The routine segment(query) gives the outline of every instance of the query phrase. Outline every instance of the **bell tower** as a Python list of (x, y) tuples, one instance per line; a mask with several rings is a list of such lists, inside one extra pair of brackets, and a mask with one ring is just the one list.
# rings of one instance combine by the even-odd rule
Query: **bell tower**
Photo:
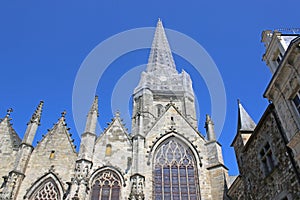
[(137, 87), (135, 88), (133, 96), (133, 110), (132, 133), (135, 134), (144, 135), (150, 127), (161, 115), (164, 111), (167, 104), (172, 102), (196, 129), (197, 123), (195, 105), (194, 92), (192, 88), (192, 82), (189, 75), (184, 71), (178, 73), (166, 35), (161, 19), (159, 19), (157, 24), (148, 62), (146, 71), (142, 72), (140, 81)]

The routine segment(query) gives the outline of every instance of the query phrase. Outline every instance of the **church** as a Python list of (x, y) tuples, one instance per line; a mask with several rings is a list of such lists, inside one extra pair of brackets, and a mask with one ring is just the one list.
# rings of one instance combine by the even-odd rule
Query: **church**
[(60, 118), (54, 126), (45, 134), (43, 138), (36, 146), (32, 145), (41, 117), (43, 102), (39, 104), (28, 123), (24, 136), (22, 140), (11, 126), (10, 110), (0, 123), (0, 174), (3, 178), (0, 182), (1, 187), (0, 194), (0, 199), (27, 200), (143, 200), (217, 200), (228, 199), (226, 194), (229, 183), (228, 170), (224, 164), (221, 146), (218, 142), (214, 131), (214, 124), (210, 116), (206, 116), (205, 126), (206, 130), (206, 138), (197, 128), (197, 123), (194, 92), (191, 78), (186, 71), (178, 72), (168, 42), (161, 20), (158, 20), (146, 70), (142, 72), (139, 83), (133, 92), (133, 104), (131, 133), (128, 133), (122, 122), (120, 113), (116, 113), (112, 121), (100, 136), (96, 131), (98, 112), (98, 97), (96, 96), (87, 115), (85, 130), (81, 135), (80, 152), (76, 152), (72, 139), (65, 122), (65, 112), (62, 113)]

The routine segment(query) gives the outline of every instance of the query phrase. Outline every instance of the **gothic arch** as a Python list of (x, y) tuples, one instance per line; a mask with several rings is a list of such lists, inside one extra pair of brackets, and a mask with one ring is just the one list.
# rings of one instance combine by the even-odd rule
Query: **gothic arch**
[(121, 173), (117, 170), (111, 167), (103, 167), (93, 172), (93, 173), (90, 178), (90, 180), (89, 184), (91, 189), (90, 192), (90, 199), (93, 200), (99, 200), (103, 199), (112, 200), (117, 200), (121, 199), (121, 189), (125, 184), (124, 178)]
[(153, 164), (153, 156), (157, 150), (163, 142), (168, 140), (172, 138), (175, 138), (182, 142), (185, 145), (191, 150), (196, 160), (197, 165), (201, 167), (202, 167), (202, 164), (199, 153), (198, 152), (197, 147), (196, 147), (186, 138), (182, 135), (174, 131), (170, 132), (169, 132), (163, 135), (155, 141), (153, 143), (148, 152), (149, 152), (148, 160), (148, 164), (149, 166), (150, 162), (151, 159)]
[(63, 199), (64, 189), (63, 191), (63, 186), (56, 175), (51, 172), (39, 178), (29, 189), (27, 193), (24, 197), (24, 199), (29, 200), (38, 200), (42, 199), (53, 200), (61, 200)]
[(155, 199), (179, 199), (200, 200), (199, 174), (198, 170), (197, 159), (197, 154), (194, 154), (192, 150), (187, 143), (183, 141), (177, 137), (173, 136), (166, 137), (168, 138), (156, 143), (155, 151), (154, 152), (152, 161), (153, 173), (153, 195)]

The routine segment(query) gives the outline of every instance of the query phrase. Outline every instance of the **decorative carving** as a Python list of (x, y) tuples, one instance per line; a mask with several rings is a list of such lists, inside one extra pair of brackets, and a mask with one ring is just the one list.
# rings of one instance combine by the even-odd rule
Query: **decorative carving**
[(51, 181), (49, 181), (45, 183), (40, 190), (36, 193), (32, 199), (35, 200), (59, 200), (60, 198), (60, 196), (57, 188), (53, 182)]
[(196, 170), (197, 168), (195, 163), (195, 159), (190, 149), (173, 138), (173, 139), (165, 141), (158, 150), (155, 157), (154, 164), (154, 188), (155, 199), (171, 199), (171, 195), (175, 199), (188, 199), (189, 196), (192, 199), (198, 200), (199, 194), (199, 190), (197, 181), (198, 177)]
[(132, 186), (131, 187), (131, 192), (129, 198), (129, 200), (143, 200), (145, 199), (143, 189), (144, 191), (144, 183), (145, 179), (142, 175), (136, 174), (131, 177)]

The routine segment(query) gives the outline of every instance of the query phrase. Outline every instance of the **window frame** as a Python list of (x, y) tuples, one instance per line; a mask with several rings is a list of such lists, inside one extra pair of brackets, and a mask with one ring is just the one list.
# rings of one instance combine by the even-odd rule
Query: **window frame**
[(291, 100), (293, 103), (293, 105), (295, 109), (299, 116), (300, 114), (300, 91), (298, 90)]
[(266, 142), (264, 146), (260, 149), (259, 154), (260, 162), (262, 166), (262, 170), (264, 175), (267, 176), (273, 172), (276, 167), (276, 163), (273, 152), (271, 146), (269, 142)]
[[(98, 172), (93, 179), (92, 183), (91, 181), (91, 186), (90, 199), (93, 200), (100, 200), (104, 197), (109, 200), (121, 200), (122, 178), (116, 172), (110, 169), (105, 169)], [(109, 192), (108, 199), (107, 196), (103, 196), (103, 188), (109, 189)], [(114, 193), (112, 192), (115, 191), (116, 191), (116, 188), (118, 193), (116, 197)], [(98, 187), (96, 188), (100, 190), (98, 191), (94, 190), (94, 187)], [(99, 197), (94, 197), (94, 195), (97, 195), (98, 193)], [(112, 181), (112, 177), (114, 177), (114, 178), (113, 182), (109, 182)], [(108, 177), (107, 175), (110, 175), (109, 179), (106, 178)], [(98, 182), (99, 185), (94, 185)], [(115, 184), (117, 180), (117, 185)], [(103, 175), (104, 175), (104, 177), (102, 177)], [(106, 175), (105, 175), (104, 174), (106, 173)], [(107, 183), (108, 181), (108, 185)]]
[[(174, 198), (175, 196), (181, 199), (185, 199), (185, 197), (190, 200), (200, 200), (200, 191), (198, 170), (196, 157), (192, 151), (187, 144), (180, 140), (175, 137), (171, 137), (161, 142), (157, 148), (154, 155), (153, 166), (153, 199), (162, 199), (169, 195)], [(186, 153), (181, 159), (182, 163), (185, 156), (187, 156), (189, 160), (187, 164), (180, 164), (175, 162), (176, 156), (174, 151), (172, 159), (167, 158), (169, 151), (162, 152), (164, 148), (171, 148), (170, 146), (172, 142), (177, 144), (178, 148), (182, 148)], [(157, 159), (162, 159), (160, 158), (164, 157), (164, 163), (162, 163)], [(171, 192), (165, 192), (166, 188), (169, 191)], [(155, 192), (159, 190), (162, 192), (157, 193)], [(194, 177), (193, 181), (190, 177)], [(193, 176), (190, 175), (191, 172)], [(178, 194), (177, 196), (173, 194)], [(169, 161), (166, 160), (169, 159)], [(167, 174), (167, 176), (164, 175)], [(193, 191), (193, 193), (190, 192)]]

